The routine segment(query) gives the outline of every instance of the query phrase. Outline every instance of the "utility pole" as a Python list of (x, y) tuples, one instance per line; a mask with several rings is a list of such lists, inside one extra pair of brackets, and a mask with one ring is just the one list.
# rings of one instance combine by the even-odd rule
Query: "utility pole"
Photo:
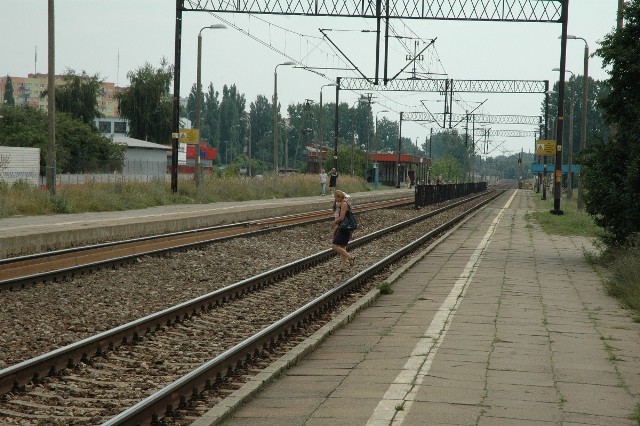
[(55, 132), (56, 128), (55, 123), (55, 37), (54, 0), (48, 0), (48, 121), (48, 143), (46, 171), (46, 177), (47, 185), (51, 197), (56, 196), (56, 162), (55, 139)]
[(430, 129), (429, 144), (429, 163), (427, 173), (427, 184), (431, 185), (431, 177), (432, 157), (432, 146), (433, 128)]
[(365, 168), (365, 180), (369, 180), (367, 178), (369, 174), (369, 167), (370, 145), (370, 127), (371, 113), (372, 93), (367, 93), (366, 95), (368, 108), (367, 113), (367, 148)]
[(396, 174), (397, 174), (396, 179), (397, 177), (397, 184), (396, 188), (400, 188), (401, 186), (401, 177), (400, 173), (401, 157), (401, 148), (402, 134), (402, 130), (403, 112), (400, 112), (399, 130), (398, 141), (398, 146)]

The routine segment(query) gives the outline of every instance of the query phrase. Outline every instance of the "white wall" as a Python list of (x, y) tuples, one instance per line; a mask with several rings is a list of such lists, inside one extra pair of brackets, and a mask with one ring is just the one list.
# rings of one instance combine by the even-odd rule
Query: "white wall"
[(22, 180), (34, 185), (38, 185), (39, 175), (40, 153), (40, 148), (9, 147), (5, 146), (0, 146), (0, 180), (12, 184), (20, 180)]

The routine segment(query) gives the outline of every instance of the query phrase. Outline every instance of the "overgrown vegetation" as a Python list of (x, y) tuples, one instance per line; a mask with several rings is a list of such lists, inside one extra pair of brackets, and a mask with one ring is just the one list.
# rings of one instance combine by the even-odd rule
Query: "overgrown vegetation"
[(599, 257), (592, 259), (595, 263), (608, 269), (611, 273), (611, 277), (605, 281), (605, 287), (609, 295), (617, 298), (626, 307), (633, 311), (632, 316), (635, 322), (640, 322), (640, 241), (635, 241), (635, 243), (622, 247), (607, 248)]
[[(177, 193), (171, 193), (169, 182), (141, 183), (130, 182), (106, 183), (88, 183), (80, 185), (68, 185), (59, 188), (55, 197), (50, 198), (48, 193), (39, 188), (20, 182), (10, 186), (0, 181), (0, 218), (15, 216), (129, 210), (163, 205), (211, 203), (216, 202), (302, 197), (319, 195), (320, 188), (318, 176), (314, 175), (266, 176), (262, 178), (249, 179), (238, 177), (224, 177), (220, 175), (205, 176), (201, 186), (196, 187), (193, 180), (180, 180)], [(347, 192), (362, 192), (370, 189), (366, 182), (361, 178), (340, 175), (338, 186)], [(327, 197), (327, 203), (330, 208), (332, 197)]]
[(610, 277), (603, 283), (609, 295), (617, 298), (621, 304), (632, 311), (632, 316), (636, 322), (640, 322), (640, 241), (631, 241), (623, 246), (609, 246), (603, 243), (603, 235), (606, 235), (605, 231), (596, 224), (592, 217), (588, 214), (577, 210), (575, 202), (564, 200), (562, 205), (563, 215), (556, 215), (550, 214), (551, 204), (549, 200), (543, 201), (536, 197), (536, 210), (530, 214), (531, 218), (537, 221), (545, 232), (558, 235), (576, 235), (596, 239), (601, 252), (595, 253), (585, 253), (587, 260), (593, 264), (608, 270)]
[(607, 292), (619, 299), (623, 304), (633, 310), (635, 320), (640, 322), (640, 221), (640, 114), (640, 58), (638, 41), (640, 37), (640, 0), (627, 1), (622, 9), (623, 27), (606, 35), (595, 53), (603, 59), (603, 65), (608, 67), (610, 91), (596, 102), (602, 108), (605, 121), (611, 128), (613, 135), (608, 141), (599, 141), (586, 149), (581, 161), (584, 167), (583, 180), (586, 189), (585, 200), (587, 211), (604, 231), (601, 240), (605, 245), (605, 250), (596, 261), (611, 270), (611, 277), (606, 283)]
[(602, 109), (606, 124), (614, 129), (612, 137), (607, 141), (598, 141), (586, 149), (582, 157), (584, 183), (586, 188), (585, 201), (587, 210), (605, 231), (604, 242), (611, 248), (630, 245), (632, 249), (640, 234), (640, 140), (638, 136), (640, 132), (640, 61), (638, 41), (640, 37), (640, 0), (633, 0), (625, 3), (623, 10), (624, 27), (606, 35), (595, 53), (603, 59), (603, 64), (608, 67), (609, 80), (611, 91), (596, 101)]
[(545, 201), (536, 196), (536, 206), (538, 210), (531, 213), (531, 217), (539, 223), (545, 232), (558, 235), (563, 235), (567, 236), (571, 235), (598, 238), (602, 235), (602, 229), (595, 224), (593, 219), (589, 214), (577, 210), (576, 203), (564, 199), (561, 208), (564, 213), (562, 216), (548, 214), (552, 207), (552, 197)]
[[(73, 118), (66, 113), (58, 112), (56, 116), (56, 173), (110, 172), (121, 169), (124, 159), (124, 152), (126, 147), (115, 144), (112, 140), (101, 133), (91, 124), (84, 123), (80, 118)], [(47, 113), (31, 107), (21, 106), (8, 107), (0, 105), (0, 146), (31, 147), (40, 149), (40, 174), (45, 176), (46, 158), (48, 150), (47, 127)]]
[(391, 285), (391, 284), (385, 282), (378, 285), (378, 289), (380, 292), (380, 294), (385, 295), (391, 294), (393, 293), (393, 289)]

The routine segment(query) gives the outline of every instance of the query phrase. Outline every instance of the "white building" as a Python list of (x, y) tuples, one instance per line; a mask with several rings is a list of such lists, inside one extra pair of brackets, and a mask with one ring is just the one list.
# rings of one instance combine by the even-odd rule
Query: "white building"
[(122, 135), (114, 135), (112, 138), (115, 144), (126, 145), (125, 159), (122, 173), (132, 175), (145, 175), (164, 176), (167, 172), (167, 156), (171, 149), (170, 145), (163, 145), (132, 138)]

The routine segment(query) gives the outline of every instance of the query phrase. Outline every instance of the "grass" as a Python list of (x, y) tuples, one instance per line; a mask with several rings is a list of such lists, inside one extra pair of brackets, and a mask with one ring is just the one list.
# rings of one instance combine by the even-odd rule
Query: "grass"
[[(635, 322), (640, 322), (640, 239), (625, 247), (606, 247), (600, 243), (600, 253), (585, 253), (586, 258), (591, 264), (607, 269), (609, 278), (605, 280), (604, 285), (608, 294), (618, 299), (623, 306), (631, 311), (631, 316)], [(536, 196), (536, 210), (527, 216), (531, 219), (537, 221), (545, 232), (552, 234), (570, 236), (576, 235), (591, 238), (599, 238), (603, 235), (602, 229), (597, 226), (588, 214), (577, 210), (575, 200), (561, 199), (561, 208), (564, 212), (563, 216), (549, 213), (553, 206), (553, 196), (544, 201)]]
[(597, 238), (602, 234), (602, 230), (593, 221), (590, 215), (577, 209), (575, 200), (570, 200), (562, 199), (560, 209), (564, 212), (563, 215), (556, 215), (548, 213), (553, 207), (553, 198), (547, 197), (547, 200), (541, 200), (540, 197), (535, 197), (536, 203), (536, 211), (531, 213), (531, 217), (538, 222), (544, 231), (550, 234), (569, 236), (580, 236)]
[(640, 404), (636, 404), (634, 411), (631, 415), (630, 415), (627, 417), (631, 420), (633, 420), (637, 423), (636, 424), (640, 426)]
[(611, 273), (611, 277), (605, 281), (605, 287), (608, 294), (618, 299), (624, 306), (632, 311), (632, 317), (635, 322), (640, 322), (640, 247), (637, 246), (633, 247), (607, 249), (596, 261), (598, 265), (606, 267)]
[[(218, 202), (302, 197), (319, 195), (320, 190), (319, 177), (314, 174), (300, 174), (287, 176), (254, 178), (206, 176), (198, 188), (192, 179), (179, 179), (177, 193), (171, 193), (170, 183), (160, 181), (149, 183), (126, 182), (108, 183), (90, 183), (59, 186), (54, 197), (50, 197), (48, 192), (40, 188), (20, 182), (10, 186), (0, 182), (0, 218), (56, 214), (127, 210), (174, 204), (202, 204)], [(340, 189), (350, 192), (360, 192), (372, 190), (362, 178), (341, 176), (338, 183)]]
[(380, 292), (380, 294), (385, 295), (391, 294), (393, 293), (393, 289), (391, 285), (390, 284), (385, 282), (378, 285), (378, 288)]

